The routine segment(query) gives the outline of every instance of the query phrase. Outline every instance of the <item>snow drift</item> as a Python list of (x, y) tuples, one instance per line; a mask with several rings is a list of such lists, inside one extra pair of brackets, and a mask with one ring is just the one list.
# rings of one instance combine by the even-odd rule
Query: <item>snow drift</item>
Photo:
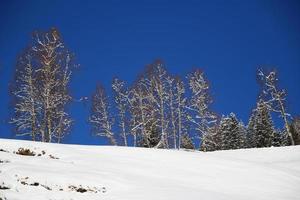
[(50, 144), (18, 140), (0, 139), (0, 198), (11, 200), (19, 199), (26, 200), (62, 199), (66, 200), (77, 199), (91, 200), (95, 199), (136, 200), (188, 199), (193, 200), (203, 199), (207, 200), (212, 199), (222, 200), (265, 199), (280, 200), (299, 199), (300, 193), (300, 146), (222, 151), (209, 153), (201, 152), (189, 152), (185, 151), (104, 146), (93, 146)]

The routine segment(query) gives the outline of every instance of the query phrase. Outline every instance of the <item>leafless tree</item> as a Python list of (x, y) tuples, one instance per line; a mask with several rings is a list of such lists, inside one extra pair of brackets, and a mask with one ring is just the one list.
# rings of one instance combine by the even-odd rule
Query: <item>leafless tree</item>
[(188, 116), (186, 109), (187, 104), (187, 100), (185, 96), (185, 89), (183, 81), (178, 77), (175, 80), (176, 87), (175, 94), (177, 106), (177, 112), (176, 110), (177, 117), (176, 124), (177, 122), (178, 134), (178, 148), (180, 148), (182, 143), (182, 137), (185, 133), (186, 135), (187, 129), (186, 124)]
[(258, 69), (258, 80), (260, 81), (262, 88), (261, 99), (263, 99), (267, 105), (269, 110), (280, 114), (280, 116), (283, 120), (286, 132), (286, 133), (290, 139), (292, 145), (296, 145), (295, 144), (290, 128), (288, 121), (288, 117), (290, 117), (290, 114), (286, 112), (286, 107), (285, 103), (286, 99), (286, 95), (287, 95), (285, 90), (278, 87), (278, 81), (277, 74), (275, 70), (270, 71), (269, 73), (265, 73), (262, 69)]
[(16, 125), (17, 135), (22, 135), (27, 134), (31, 135), (34, 140), (38, 134), (42, 142), (51, 142), (55, 140), (59, 143), (63, 136), (67, 133), (71, 126), (72, 121), (66, 109), (72, 98), (69, 93), (68, 88), (74, 65), (73, 56), (67, 49), (64, 44), (60, 34), (57, 29), (54, 28), (46, 32), (35, 32), (33, 35), (33, 40), (28, 49), (20, 56), (17, 68), (12, 94), (15, 99), (14, 103), (15, 113), (11, 122)]
[(114, 78), (112, 84), (112, 88), (114, 92), (114, 98), (115, 102), (118, 112), (118, 116), (119, 124), (118, 124), (121, 130), (121, 137), (122, 135), (124, 145), (126, 146), (128, 145), (127, 140), (127, 126), (126, 113), (128, 109), (129, 99), (129, 94), (127, 89), (125, 89), (124, 82), (124, 81), (117, 79), (119, 78)]
[(23, 55), (21, 55), (18, 59), (14, 82), (12, 90), (14, 110), (14, 115), (11, 121), (16, 127), (16, 134), (19, 136), (30, 135), (33, 141), (35, 141), (39, 133), (38, 128), (38, 116), (41, 110), (38, 100), (38, 94), (36, 86), (36, 79), (35, 70), (31, 64), (32, 56), (29, 50), (26, 50)]
[(209, 106), (212, 102), (212, 100), (209, 94), (209, 86), (208, 82), (205, 78), (203, 72), (199, 70), (194, 71), (188, 75), (189, 85), (190, 88), (192, 93), (191, 98), (187, 107), (187, 108), (192, 114), (189, 118), (190, 122), (191, 122), (195, 125), (195, 129), (197, 130), (199, 134), (199, 138), (201, 138), (216, 121), (216, 115), (210, 110)]
[(152, 126), (152, 123), (154, 123), (152, 119), (153, 109), (152, 104), (150, 100), (150, 94), (148, 86), (146, 83), (145, 77), (141, 75), (135, 82), (130, 90), (129, 101), (131, 117), (131, 126), (130, 131), (134, 138), (134, 146), (137, 146), (137, 139), (139, 135), (142, 139), (145, 144), (146, 142), (146, 146), (150, 147), (150, 139), (151, 131), (147, 128)]
[(108, 138), (110, 142), (113, 146), (117, 144), (112, 131), (113, 121), (113, 119), (109, 111), (110, 107), (108, 98), (102, 85), (98, 84), (96, 88), (96, 90), (92, 97), (92, 106), (91, 113), (89, 119), (89, 121), (92, 127), (92, 133), (97, 136), (102, 136)]

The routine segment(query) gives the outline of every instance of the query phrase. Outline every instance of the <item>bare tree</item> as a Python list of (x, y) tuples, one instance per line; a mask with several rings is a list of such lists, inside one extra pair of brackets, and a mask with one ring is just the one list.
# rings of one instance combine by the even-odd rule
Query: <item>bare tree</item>
[(150, 140), (151, 130), (147, 129), (150, 127), (156, 122), (152, 120), (153, 112), (153, 107), (151, 101), (149, 89), (144, 76), (140, 76), (133, 86), (130, 90), (129, 100), (131, 117), (131, 129), (130, 131), (134, 138), (134, 146), (137, 146), (137, 139), (138, 135), (142, 137), (143, 142), (147, 144), (142, 146), (145, 146), (150, 147)]
[(290, 114), (286, 112), (286, 107), (285, 103), (286, 99), (286, 92), (284, 89), (280, 89), (278, 86), (278, 80), (276, 71), (274, 70), (268, 73), (265, 73), (262, 69), (258, 69), (258, 78), (262, 86), (262, 90), (261, 97), (265, 102), (268, 106), (268, 109), (274, 112), (279, 113), (280, 113), (280, 115), (283, 120), (285, 128), (287, 134), (290, 139), (292, 145), (296, 145), (295, 144), (290, 128), (288, 121), (288, 117), (290, 117)]
[(180, 148), (182, 140), (182, 135), (186, 134), (186, 129), (185, 124), (187, 116), (187, 114), (185, 110), (186, 104), (186, 99), (184, 96), (185, 91), (184, 84), (180, 78), (178, 77), (174, 78), (170, 76), (169, 76), (165, 79), (167, 79), (169, 94), (168, 92), (168, 101), (166, 110), (168, 111), (169, 118), (168, 123), (170, 127), (170, 131), (173, 135), (171, 136), (173, 140), (174, 148)]
[(199, 70), (194, 71), (188, 75), (189, 84), (190, 90), (191, 88), (192, 95), (188, 105), (187, 108), (192, 114), (192, 116), (189, 116), (189, 120), (195, 125), (195, 129), (199, 132), (199, 138), (201, 138), (203, 134), (205, 134), (212, 125), (217, 121), (216, 119), (216, 115), (212, 112), (210, 111), (209, 106), (212, 102), (212, 100), (209, 94), (209, 85), (207, 81), (204, 77), (204, 76), (203, 72)]
[(175, 113), (179, 110), (175, 109), (179, 106), (178, 105), (176, 102), (176, 87), (175, 80), (173, 77), (169, 76), (166, 78), (168, 85), (169, 92), (168, 95), (168, 100), (169, 112), (170, 118), (169, 116), (170, 132), (172, 133), (173, 143), (175, 150), (177, 147), (177, 128), (176, 124), (177, 120), (177, 113)]
[(121, 130), (121, 137), (122, 135), (124, 145), (126, 146), (128, 145), (127, 140), (127, 133), (126, 112), (128, 108), (128, 101), (129, 99), (128, 94), (128, 90), (126, 90), (124, 84), (125, 84), (124, 81), (117, 79), (119, 78), (114, 78), (112, 84), (112, 88), (114, 92), (114, 98), (116, 106), (118, 110), (118, 114), (119, 124), (118, 124)]
[(168, 85), (167, 79), (169, 76), (165, 68), (163, 63), (160, 61), (156, 61), (155, 63), (148, 66), (148, 72), (147, 77), (148, 77), (147, 81), (149, 82), (149, 88), (151, 92), (151, 103), (152, 101), (154, 107), (154, 111), (157, 111), (155, 115), (157, 116), (159, 120), (159, 124), (158, 125), (161, 131), (160, 132), (160, 140), (156, 147), (161, 148), (168, 148), (168, 131), (167, 133), (168, 120), (166, 117), (167, 107), (166, 109), (168, 98), (169, 98)]
[(186, 121), (188, 117), (186, 110), (187, 102), (187, 100), (185, 96), (184, 97), (185, 91), (185, 89), (183, 81), (178, 77), (175, 79), (176, 89), (176, 96), (175, 94), (177, 106), (177, 110), (176, 115), (177, 113), (177, 118), (178, 136), (178, 148), (180, 148), (182, 143), (182, 137), (186, 131)]
[(97, 136), (102, 136), (107, 137), (112, 145), (116, 145), (117, 144), (112, 131), (113, 121), (113, 120), (110, 114), (109, 109), (110, 108), (108, 99), (103, 86), (99, 84), (98, 84), (96, 88), (96, 90), (92, 97), (92, 107), (90, 116), (89, 121), (92, 127), (92, 133)]
[(14, 110), (14, 115), (11, 121), (16, 127), (16, 135), (21, 136), (27, 135), (31, 136), (32, 140), (35, 141), (38, 134), (39, 134), (38, 129), (38, 115), (40, 112), (41, 108), (38, 103), (37, 98), (38, 100), (38, 95), (36, 85), (36, 78), (35, 71), (31, 63), (32, 57), (30, 51), (27, 49), (24, 54), (20, 56), (18, 60), (17, 65), (15, 76), (15, 81), (13, 85), (12, 90)]
[(54, 28), (46, 32), (35, 32), (33, 35), (33, 40), (29, 47), (20, 58), (17, 68), (14, 88), (12, 94), (16, 100), (14, 101), (15, 115), (11, 122), (16, 125), (18, 135), (29, 134), (34, 138), (39, 134), (42, 142), (52, 142), (55, 138), (59, 143), (62, 137), (66, 134), (71, 126), (72, 121), (67, 112), (66, 107), (72, 99), (68, 91), (68, 87), (74, 65), (73, 60), (73, 55), (67, 50), (57, 29)]

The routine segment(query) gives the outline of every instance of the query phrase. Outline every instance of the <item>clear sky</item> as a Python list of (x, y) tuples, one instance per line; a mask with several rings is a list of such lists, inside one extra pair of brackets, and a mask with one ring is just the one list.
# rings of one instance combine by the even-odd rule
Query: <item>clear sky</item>
[[(74, 73), (71, 85), (72, 93), (76, 98), (83, 96), (90, 96), (99, 80), (109, 91), (112, 78), (117, 76), (131, 83), (146, 65), (159, 58), (165, 61), (168, 70), (172, 73), (184, 76), (196, 67), (203, 69), (211, 84), (214, 101), (213, 108), (217, 113), (222, 114), (236, 113), (238, 118), (247, 123), (251, 109), (255, 106), (258, 90), (255, 74), (257, 67), (261, 65), (274, 66), (279, 70), (280, 85), (288, 91), (287, 105), (291, 114), (300, 115), (300, 1), (284, 0), (213, 0), (183, 1), (169, 0), (103, 1), (63, 1), (59, 0), (29, 1), (1, 0), (0, 5), (0, 124), (0, 137), (11, 138), (11, 128), (7, 123), (10, 113), (8, 90), (16, 61), (17, 56), (31, 40), (31, 33), (35, 30), (47, 30), (51, 27), (58, 27), (68, 48), (76, 54), (77, 61), (82, 67)], [(69, 107), (75, 122), (72, 133), (64, 142), (69, 143), (97, 144), (104, 143), (98, 138), (93, 138), (86, 123), (90, 109), (88, 105), (79, 103), (74, 103)]]

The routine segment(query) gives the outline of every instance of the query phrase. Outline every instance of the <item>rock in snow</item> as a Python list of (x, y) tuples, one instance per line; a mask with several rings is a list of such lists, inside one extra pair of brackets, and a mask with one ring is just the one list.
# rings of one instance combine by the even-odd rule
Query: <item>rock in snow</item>
[[(110, 146), (91, 146), (54, 144), (17, 140), (0, 139), (0, 199), (15, 200), (63, 200), (97, 200), (136, 200), (165, 200), (169, 199), (176, 200), (188, 199), (189, 200), (209, 199), (224, 200), (242, 200), (246, 199), (253, 200), (279, 200), (300, 199), (300, 146), (235, 150), (212, 152), (192, 152), (173, 150), (152, 149)], [(17, 154), (20, 148), (27, 152), (32, 152), (32, 156)]]

